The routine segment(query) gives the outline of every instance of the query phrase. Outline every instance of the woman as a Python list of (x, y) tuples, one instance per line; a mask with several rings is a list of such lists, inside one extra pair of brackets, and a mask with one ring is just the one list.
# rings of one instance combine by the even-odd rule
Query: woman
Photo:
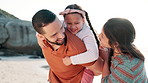
[(132, 44), (135, 38), (135, 34), (136, 34), (135, 30), (132, 24), (129, 20), (121, 18), (112, 18), (108, 20), (103, 27), (102, 31), (99, 36), (100, 42), (100, 44), (102, 47), (111, 48), (113, 57), (109, 56), (110, 57), (106, 56), (103, 57), (105, 61), (104, 64), (102, 75), (102, 83), (147, 83), (147, 79), (146, 72), (144, 68), (144, 57), (142, 53)]

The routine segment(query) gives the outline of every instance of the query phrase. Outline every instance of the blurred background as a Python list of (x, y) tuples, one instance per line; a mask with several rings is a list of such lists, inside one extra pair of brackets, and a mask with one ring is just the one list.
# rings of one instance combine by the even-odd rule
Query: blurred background
[[(43, 9), (47, 9), (52, 11), (61, 19), (59, 20), (63, 20), (63, 16), (59, 16), (59, 12), (64, 10), (67, 5), (73, 4), (77, 4), (81, 6), (84, 10), (88, 12), (90, 20), (95, 30), (99, 33), (100, 33), (101, 29), (104, 24), (109, 18), (118, 17), (129, 19), (133, 24), (136, 30), (136, 38), (134, 43), (140, 50), (144, 55), (146, 59), (144, 64), (148, 64), (148, 37), (147, 39), (148, 33), (148, 26), (147, 22), (148, 18), (148, 1), (146, 0), (0, 0), (0, 51), (0, 55), (4, 55), (8, 56), (14, 55), (14, 56), (22, 54), (25, 55), (33, 55), (42, 56), (41, 50), (38, 45), (35, 36), (35, 32), (33, 28), (32, 29), (31, 20), (33, 15), (39, 10)], [(96, 80), (94, 83), (101, 78), (96, 77), (95, 80)], [(2, 57), (0, 57), (2, 60), (7, 58)], [(146, 71), (148, 72), (148, 67), (146, 67)], [(46, 64), (46, 62), (45, 61), (42, 65)], [(1, 75), (0, 74), (0, 79), (2, 79)], [(39, 82), (37, 83), (41, 83), (43, 82)], [(0, 63), (3, 64), (4, 62)], [(14, 61), (16, 60), (15, 58)]]

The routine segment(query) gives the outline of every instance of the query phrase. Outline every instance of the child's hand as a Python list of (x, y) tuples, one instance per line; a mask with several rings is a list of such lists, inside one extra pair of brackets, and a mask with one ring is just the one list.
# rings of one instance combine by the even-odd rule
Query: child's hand
[(66, 56), (67, 57), (63, 58), (63, 63), (67, 66), (71, 65), (71, 61), (70, 57)]
[(36, 33), (36, 35), (37, 41), (40, 47), (42, 48), (47, 47), (44, 43), (43, 40), (45, 40), (42, 36), (41, 37), (39, 33)]

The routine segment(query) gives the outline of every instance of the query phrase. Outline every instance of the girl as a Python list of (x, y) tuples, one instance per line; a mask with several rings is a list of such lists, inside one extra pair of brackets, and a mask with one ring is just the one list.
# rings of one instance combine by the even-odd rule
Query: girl
[[(81, 9), (81, 7), (76, 4), (72, 4), (74, 5), (70, 5), (66, 7), (64, 11), (60, 12), (61, 13), (59, 14), (64, 16), (64, 20), (66, 28), (67, 29), (72, 33), (79, 37), (84, 43), (86, 47), (87, 51), (83, 53), (73, 56), (69, 57), (65, 57), (63, 60), (63, 63), (66, 65), (74, 64), (72, 65), (81, 64), (88, 63), (94, 61), (98, 59), (99, 55), (98, 51), (99, 43), (99, 42), (95, 33), (93, 29), (89, 20), (87, 12)], [(97, 73), (98, 74), (91, 72), (93, 71), (97, 71), (96, 70), (92, 70), (95, 69), (92, 67), (97, 67), (98, 63), (97, 62), (92, 66), (86, 67), (89, 69), (85, 69), (84, 74), (82, 79), (82, 83), (92, 83), (94, 74), (97, 75), (99, 74)], [(44, 46), (44, 45), (41, 39), (38, 38), (40, 37), (37, 37), (39, 45), (42, 47)], [(85, 22), (85, 15), (86, 17), (86, 18), (90, 27), (89, 28)], [(98, 72), (100, 73), (99, 69), (98, 71), (97, 69)], [(89, 70), (90, 68), (92, 71)], [(101, 70), (101, 66), (100, 69)]]
[[(104, 47), (111, 48), (113, 53), (112, 52), (113, 56), (111, 58), (111, 62), (108, 56), (104, 56), (103, 59), (105, 60), (102, 75), (102, 83), (146, 83), (148, 82), (147, 79), (146, 73), (144, 67), (144, 57), (140, 51), (132, 44), (135, 38), (135, 34), (136, 34), (135, 30), (132, 24), (129, 20), (121, 18), (112, 18), (108, 20), (103, 27), (101, 34), (99, 36), (100, 41), (100, 45)], [(110, 62), (111, 66), (109, 64)]]
[[(68, 64), (67, 62), (67, 65), (70, 65), (72, 63), (73, 65), (86, 63), (94, 61), (97, 59), (98, 59), (98, 46), (97, 44), (98, 40), (96, 35), (93, 29), (90, 22), (89, 21), (88, 15), (86, 11), (85, 13), (85, 11), (81, 9), (81, 7), (75, 4), (71, 5), (70, 5), (65, 8), (65, 11), (59, 12), (61, 13), (59, 14), (64, 16), (64, 21), (67, 29), (73, 34), (74, 34), (80, 38), (84, 43), (87, 49), (87, 51), (81, 54), (70, 57), (70, 62), (72, 62)], [(90, 26), (90, 28), (86, 25), (85, 20), (85, 15)], [(95, 35), (96, 36), (96, 40), (95, 37)], [(67, 60), (65, 59), (64, 59), (65, 61)]]

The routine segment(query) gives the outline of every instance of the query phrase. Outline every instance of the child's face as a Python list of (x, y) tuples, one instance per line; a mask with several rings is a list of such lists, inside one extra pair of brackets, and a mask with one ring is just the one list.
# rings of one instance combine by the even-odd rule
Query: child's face
[(79, 14), (75, 13), (76, 14), (70, 14), (66, 15), (64, 19), (66, 24), (67, 29), (73, 34), (75, 34), (79, 32), (81, 30), (84, 23), (84, 18), (81, 18), (83, 17)]

